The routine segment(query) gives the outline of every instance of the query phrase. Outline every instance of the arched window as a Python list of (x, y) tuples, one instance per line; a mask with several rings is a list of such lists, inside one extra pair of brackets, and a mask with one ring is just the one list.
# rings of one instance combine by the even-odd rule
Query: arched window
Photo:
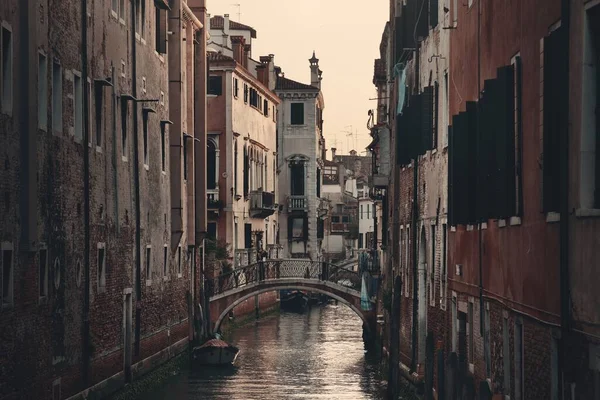
[(217, 152), (216, 143), (212, 140), (208, 140), (207, 149), (207, 189), (217, 189)]

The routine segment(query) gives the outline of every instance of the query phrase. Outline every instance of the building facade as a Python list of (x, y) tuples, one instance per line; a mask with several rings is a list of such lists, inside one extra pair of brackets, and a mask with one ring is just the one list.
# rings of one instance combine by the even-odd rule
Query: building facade
[(211, 215), (208, 223), (210, 235), (231, 244), (234, 252), (240, 258), (234, 260), (235, 267), (246, 263), (259, 252), (275, 247), (278, 230), (278, 211), (276, 159), (276, 110), (280, 100), (269, 88), (275, 85), (273, 56), (261, 57), (260, 74), (250, 72), (242, 65), (248, 65), (247, 54), (243, 50), (245, 38), (233, 36), (233, 59), (222, 53), (209, 53), (210, 66), (209, 107), (208, 181), (209, 209)]
[(311, 84), (307, 85), (287, 78), (278, 70), (275, 91), (281, 100), (278, 110), (277, 121), (277, 169), (279, 176), (279, 187), (280, 201), (284, 205), (280, 218), (280, 242), (283, 247), (283, 256), (293, 258), (310, 258), (316, 261), (321, 255), (321, 240), (318, 236), (320, 220), (319, 213), (321, 206), (321, 179), (325, 149), (325, 142), (323, 136), (323, 112), (325, 105), (321, 88), (321, 73), (317, 59), (314, 54), (310, 60)]
[[(187, 200), (202, 188), (202, 178), (185, 180), (184, 172), (194, 173), (193, 157), (183, 155), (184, 131), (200, 138), (205, 132), (205, 111), (193, 95), (195, 87), (205, 85), (204, 56), (194, 59), (192, 55), (205, 53), (204, 1), (171, 1), (141, 1), (86, 2), (10, 1), (0, 4), (2, 74), (0, 133), (4, 170), (0, 182), (4, 200), (0, 226), (2, 280), (0, 322), (0, 399), (35, 398), (64, 398), (96, 392), (101, 397), (148, 369), (149, 362), (161, 362), (182, 351), (193, 336), (186, 293), (199, 294), (196, 259), (204, 221), (202, 206)], [(182, 80), (178, 93), (169, 82), (175, 67)], [(201, 160), (201, 148), (189, 151)]]

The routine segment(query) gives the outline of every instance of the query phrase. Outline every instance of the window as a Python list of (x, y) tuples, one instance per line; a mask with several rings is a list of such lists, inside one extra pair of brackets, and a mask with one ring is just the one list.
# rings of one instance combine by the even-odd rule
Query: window
[(149, 281), (151, 280), (151, 246), (147, 246), (146, 249), (145, 266), (146, 280)]
[(304, 103), (291, 103), (291, 124), (294, 125), (303, 125), (304, 123)]
[(259, 107), (259, 97), (258, 93), (255, 88), (250, 88), (249, 91), (249, 97), (250, 105), (257, 108)]
[(81, 142), (83, 139), (83, 86), (82, 77), (76, 74), (74, 76), (74, 130), (75, 140)]
[(595, 208), (600, 210), (600, 111), (600, 64), (600, 4), (587, 9), (584, 21), (584, 35), (583, 92), (584, 100), (582, 104), (583, 109), (582, 116), (582, 139), (580, 147), (582, 168), (580, 180), (581, 207), (590, 209)]
[(39, 267), (39, 297), (42, 298), (46, 297), (48, 294), (48, 253), (46, 248), (41, 248), (38, 253), (39, 261), (38, 259)]
[(367, 210), (367, 217), (365, 218), (370, 219), (371, 219), (370, 217), (370, 213), (371, 207), (368, 203), (366, 208)]
[[(245, 248), (252, 248), (252, 225), (250, 224), (244, 224), (244, 236), (245, 242), (244, 244)], [(215, 239), (216, 237), (216, 222), (215, 224)]]
[(331, 222), (334, 223), (339, 223), (340, 221), (340, 216), (332, 216), (331, 218)]
[(303, 240), (304, 238), (304, 218), (293, 218), (292, 221), (292, 239), (295, 240)]
[(264, 101), (263, 108), (264, 116), (268, 117), (269, 115), (269, 109), (268, 100), (265, 99)]
[(349, 223), (350, 221), (350, 220), (349, 216), (345, 215), (343, 216), (342, 217), (342, 223)]
[(167, 54), (167, 23), (168, 11), (156, 7), (155, 12), (155, 48), (158, 54)]
[(410, 296), (410, 286), (410, 275), (409, 270), (410, 256), (409, 248), (410, 250), (410, 227), (407, 227), (406, 230), (405, 251), (406, 258), (405, 256), (405, 258), (407, 275), (406, 284), (405, 284), (407, 292)]
[(177, 251), (177, 273), (178, 277), (181, 277), (182, 275), (182, 258), (181, 249), (182, 251), (181, 245), (179, 245)]
[(359, 233), (359, 237), (358, 244), (359, 249), (365, 248), (363, 246), (363, 235), (364, 237), (363, 233)]
[(127, 147), (127, 130), (128, 108), (128, 102), (125, 98), (121, 97), (120, 99), (121, 103), (121, 132), (122, 152), (122, 156), (126, 159), (128, 154)]
[(437, 149), (438, 143), (439, 118), (439, 85), (437, 81), (434, 83), (433, 98), (433, 114), (432, 145), (432, 149)]
[(0, 58), (1, 58), (1, 74), (2, 78), (1, 82), (2, 96), (1, 95), (2, 112), (6, 114), (12, 114), (13, 98), (13, 49), (12, 32), (3, 26), (1, 32), (2, 34), (0, 39), (2, 43)]
[(220, 76), (210, 76), (208, 82), (208, 89), (207, 94), (209, 95), (213, 95), (218, 96), (222, 94), (222, 77)]
[(298, 163), (290, 165), (291, 183), (291, 196), (304, 196), (305, 192), (304, 183), (305, 185), (304, 177), (305, 169), (303, 163)]
[(375, 219), (376, 215), (376, 205), (374, 202), (372, 205), (372, 218)]
[(474, 308), (474, 304), (469, 301), (468, 304), (468, 314), (467, 316), (468, 320), (467, 335), (468, 357), (468, 362), (473, 365), (474, 361)]
[(161, 167), (163, 172), (166, 171), (166, 137), (165, 132), (166, 128), (166, 124), (162, 123), (160, 124), (161, 144)]
[(112, 0), (111, 3), (111, 10), (116, 14), (117, 14), (119, 10), (118, 7), (118, 0)]
[(484, 347), (486, 370), (486, 376), (491, 378), (491, 351), (490, 346), (491, 348), (490, 337), (490, 314), (489, 303), (486, 303), (485, 306), (484, 332)]
[(458, 347), (458, 309), (457, 298), (454, 294), (452, 297), (452, 330), (451, 334), (452, 338), (452, 347), (451, 345), (452, 352), (456, 352)]
[(275, 106), (272, 106), (272, 116), (273, 122), (276, 122), (276, 110)]
[(62, 68), (60, 64), (56, 62), (53, 63), (52, 80), (52, 123), (53, 131), (56, 132), (61, 133), (63, 129), (63, 87)]
[[(94, 84), (95, 114), (95, 122), (96, 144), (96, 148), (101, 148), (103, 139), (103, 109), (104, 105), (103, 98), (103, 86), (99, 84)], [(90, 108), (91, 106), (91, 87), (90, 89)], [(91, 113), (90, 115), (90, 122), (91, 120)], [(91, 135), (91, 128), (90, 133)]]
[(364, 210), (363, 209), (363, 205), (360, 205), (360, 219), (363, 219), (363, 214)]
[(515, 323), (514, 342), (514, 346), (515, 352), (514, 356), (515, 370), (515, 400), (522, 400), (524, 397), (524, 389), (523, 385), (524, 379), (524, 372), (523, 365), (524, 367), (523, 351), (524, 353), (523, 344), (523, 325), (521, 320), (517, 320)]
[(38, 128), (42, 130), (47, 130), (48, 108), (48, 61), (46, 55), (40, 52), (38, 55)]
[(212, 190), (217, 189), (217, 152), (216, 145), (214, 141), (209, 139), (207, 145), (207, 180), (207, 189)]
[(188, 147), (187, 142), (188, 142), (187, 138), (184, 132), (183, 141), (183, 172), (184, 180), (187, 180), (188, 176), (188, 168), (187, 157)]
[(515, 195), (514, 216), (522, 216), (522, 179), (521, 175), (522, 133), (521, 120), (522, 98), (521, 88), (522, 86), (522, 70), (520, 52), (512, 58), (511, 63), (513, 66), (514, 80), (513, 84), (514, 116), (514, 127), (513, 131), (514, 151), (514, 167)]
[(143, 39), (145, 35), (146, 13), (146, 0), (136, 0), (135, 7), (136, 5), (136, 33)]
[(447, 270), (447, 225), (443, 223), (442, 228), (442, 261), (441, 268), (440, 291), (440, 301), (443, 309), (445, 309), (446, 299), (446, 292)]
[[(445, 116), (444, 120), (448, 125), (449, 123), (449, 80), (448, 73), (446, 70), (444, 73), (444, 106), (443, 108)], [(444, 136), (444, 147), (448, 147), (448, 128), (446, 125), (444, 128), (445, 135)]]
[(2, 291), (0, 295), (2, 306), (9, 306), (13, 304), (13, 248), (11, 243), (4, 242), (1, 247), (2, 255)]
[(504, 385), (504, 393), (507, 397), (511, 395), (511, 373), (510, 350), (509, 327), (508, 323), (508, 319), (505, 315), (503, 318), (503, 363)]
[(435, 28), (438, 24), (438, 20), (439, 20), (438, 16), (439, 12), (438, 1), (440, 0), (431, 0), (430, 3), (430, 26), (431, 28)]
[(435, 286), (436, 264), (436, 231), (437, 225), (431, 225), (431, 235), (430, 239), (431, 247), (431, 271), (430, 275), (431, 287), (430, 291), (431, 295), (431, 302), (434, 307), (435, 305)]
[(166, 245), (164, 245), (163, 250), (163, 277), (165, 278), (167, 277), (168, 269), (168, 246)]
[(468, 0), (468, 6), (469, 8), (473, 5), (473, 1), (475, 0)]
[(233, 177), (234, 183), (234, 196), (238, 196), (238, 143), (236, 139), (234, 142), (234, 179)]
[(87, 97), (87, 105), (85, 105), (87, 108), (87, 114), (88, 118), (87, 120), (88, 126), (87, 124), (88, 131), (87, 129), (88, 139), (88, 144), (91, 148), (92, 144), (92, 130), (91, 126), (92, 118), (92, 86), (91, 79), (88, 78), (87, 85), (87, 93), (85, 94)]
[(104, 288), (106, 285), (106, 266), (105, 247), (105, 243), (98, 243), (97, 248), (97, 264), (98, 268), (97, 272), (98, 284), (98, 288)]
[(120, 4), (119, 11), (119, 16), (122, 21), (125, 22), (126, 16), (125, 5), (125, 1), (127, 0), (119, 0)]
[(244, 103), (247, 104), (248, 102), (249, 93), (249, 89), (247, 84), (244, 84)]
[(59, 257), (56, 257), (54, 263), (53, 268), (54, 286), (57, 291), (60, 288), (61, 278), (61, 265)]
[(148, 133), (148, 112), (144, 112), (142, 113), (143, 119), (142, 117), (143, 139), (143, 161), (145, 166), (149, 166), (149, 160), (148, 153), (149, 155)]
[(237, 78), (233, 78), (233, 94), (235, 98), (238, 98), (239, 90), (239, 81)]

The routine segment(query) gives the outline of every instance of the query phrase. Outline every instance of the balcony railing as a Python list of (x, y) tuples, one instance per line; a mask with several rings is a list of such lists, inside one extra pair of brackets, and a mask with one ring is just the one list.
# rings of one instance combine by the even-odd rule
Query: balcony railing
[(297, 196), (293, 195), (288, 197), (288, 211), (308, 211), (308, 204), (307, 197), (305, 196)]
[(218, 210), (222, 207), (222, 203), (219, 198), (219, 190), (217, 189), (211, 189), (207, 190), (207, 208), (210, 210)]
[(273, 214), (276, 210), (277, 206), (275, 203), (275, 197), (274, 193), (272, 193), (261, 191), (255, 191), (250, 193), (250, 216), (254, 218), (266, 218)]

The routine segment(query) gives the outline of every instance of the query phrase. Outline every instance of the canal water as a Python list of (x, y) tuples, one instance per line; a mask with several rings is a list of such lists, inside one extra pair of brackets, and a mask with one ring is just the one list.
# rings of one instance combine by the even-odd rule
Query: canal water
[(168, 399), (211, 400), (223, 399), (232, 400), (317, 399), (384, 399), (385, 387), (377, 358), (365, 351), (362, 339), (362, 322), (356, 314), (344, 305), (330, 304), (316, 307), (304, 314), (284, 313), (264, 318), (237, 329), (226, 339), (241, 349), (235, 369), (229, 370), (210, 368), (203, 371), (185, 371), (170, 380), (158, 391), (144, 395), (143, 399), (156, 400)]

